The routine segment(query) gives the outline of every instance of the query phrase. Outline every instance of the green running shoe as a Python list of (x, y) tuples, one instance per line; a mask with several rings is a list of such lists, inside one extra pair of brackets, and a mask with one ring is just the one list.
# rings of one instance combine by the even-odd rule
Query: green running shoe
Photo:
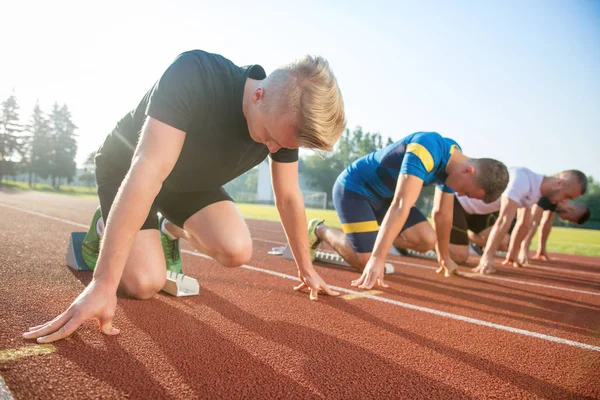
[(314, 262), (316, 258), (316, 250), (320, 243), (321, 243), (321, 239), (316, 235), (316, 229), (318, 225), (324, 222), (324, 220), (318, 219), (313, 219), (309, 221), (308, 230), (309, 243), (310, 251), (311, 261)]
[(159, 230), (161, 238), (161, 242), (166, 262), (166, 269), (178, 273), (178, 274), (183, 273), (182, 268), (182, 262), (181, 251), (180, 247), (179, 238), (174, 240), (170, 239), (167, 235), (162, 232), (163, 221), (167, 219), (161, 215), (159, 217)]
[(82, 245), (82, 256), (85, 263), (91, 270), (94, 270), (99, 256), (100, 244), (101, 238), (96, 229), (98, 221), (102, 217), (100, 205), (97, 209), (92, 219), (90, 227), (86, 235), (83, 240)]

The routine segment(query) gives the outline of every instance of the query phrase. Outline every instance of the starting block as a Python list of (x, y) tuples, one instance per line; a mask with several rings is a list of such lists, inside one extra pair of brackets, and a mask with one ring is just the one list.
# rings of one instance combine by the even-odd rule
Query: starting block
[[(198, 295), (200, 290), (199, 283), (197, 280), (191, 277), (171, 271), (167, 271), (167, 279), (162, 291), (177, 297)], [(83, 240), (87, 232), (72, 232), (70, 238), (67, 250), (66, 259), (67, 266), (72, 269), (82, 271), (92, 271), (84, 262), (81, 249)]]
[(167, 271), (167, 279), (162, 291), (177, 297), (189, 296), (198, 295), (200, 290), (199, 282), (195, 279), (191, 277), (171, 271)]
[[(316, 250), (316, 261), (319, 261), (325, 263), (343, 266), (348, 268), (352, 268), (339, 254), (335, 252), (324, 251)], [(290, 260), (294, 260), (290, 247), (287, 244), (280, 254), (286, 259)], [(394, 266), (390, 263), (386, 263), (384, 274), (393, 274), (395, 271)], [(275, 249), (273, 249), (271, 254), (275, 254)]]
[(81, 250), (83, 239), (85, 238), (86, 232), (72, 232), (70, 236), (70, 240), (68, 245), (66, 257), (66, 262), (67, 266), (75, 270), (91, 270), (85, 263), (83, 259)]
[(437, 260), (437, 254), (434, 250), (430, 250), (425, 253), (421, 253), (411, 249), (404, 249), (404, 250), (407, 254), (409, 256), (428, 259), (435, 260)]

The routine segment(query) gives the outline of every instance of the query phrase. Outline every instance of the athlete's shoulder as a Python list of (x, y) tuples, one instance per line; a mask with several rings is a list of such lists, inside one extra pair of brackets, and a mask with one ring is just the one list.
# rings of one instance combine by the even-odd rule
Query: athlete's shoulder
[(415, 132), (407, 137), (409, 143), (418, 143), (423, 145), (430, 143), (439, 143), (443, 142), (444, 138), (440, 134), (436, 132), (428, 132), (423, 131), (419, 132)]
[(182, 58), (184, 59), (218, 62), (229, 63), (234, 64), (233, 62), (220, 54), (212, 53), (202, 50), (197, 49), (193, 50), (189, 50), (181, 53), (175, 58), (178, 59)]
[(458, 142), (451, 138), (444, 137), (443, 140), (449, 148), (453, 148), (451, 147), (455, 146), (460, 150), (462, 151), (462, 148)]

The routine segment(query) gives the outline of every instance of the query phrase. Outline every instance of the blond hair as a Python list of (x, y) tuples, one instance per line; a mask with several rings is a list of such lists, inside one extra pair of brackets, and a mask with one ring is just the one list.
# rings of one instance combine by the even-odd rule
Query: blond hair
[(330, 151), (342, 134), (346, 124), (343, 99), (336, 79), (327, 61), (323, 57), (307, 55), (274, 71), (259, 84), (265, 89), (265, 104), (266, 110), (269, 115), (291, 113), (297, 115), (297, 142), (302, 147)]

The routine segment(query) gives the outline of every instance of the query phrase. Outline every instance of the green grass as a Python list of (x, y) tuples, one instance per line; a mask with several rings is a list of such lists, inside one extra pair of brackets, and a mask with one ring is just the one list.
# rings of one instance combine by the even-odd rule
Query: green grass
[[(279, 215), (275, 206), (271, 205), (249, 204), (237, 204), (244, 218), (272, 221), (280, 221)], [(325, 219), (327, 225), (332, 227), (339, 228), (341, 227), (337, 214), (334, 210), (312, 209), (307, 209), (306, 211), (308, 220), (315, 218)]]
[[(547, 249), (550, 252), (595, 256), (600, 256), (600, 230), (592, 230), (572, 228), (557, 227), (553, 227), (552, 231), (548, 240)], [(279, 221), (279, 216), (275, 207), (271, 205), (243, 204), (237, 204), (243, 216), (247, 218), (274, 221)], [(307, 217), (309, 220), (313, 218), (319, 218), (324, 219), (329, 226), (340, 228), (340, 223), (335, 210), (307, 209)], [(537, 249), (537, 234), (532, 241), (532, 250)]]
[(50, 185), (39, 183), (35, 185), (35, 188), (30, 188), (27, 182), (16, 182), (3, 180), (0, 186), (12, 189), (14, 190), (27, 191), (31, 190), (43, 192), (82, 197), (93, 198), (97, 197), (96, 187), (74, 186), (60, 186), (60, 191)]
[[(590, 230), (573, 228), (553, 227), (547, 246), (549, 252), (596, 256), (600, 257), (600, 230)], [(63, 186), (58, 190), (46, 184), (37, 184), (35, 189), (29, 188), (28, 183), (18, 182), (2, 181), (2, 186), (18, 190), (34, 190), (45, 192), (89, 198), (96, 198), (96, 187)], [(249, 204), (237, 204), (244, 218), (274, 221), (279, 221), (279, 216), (275, 207), (271, 205)], [(324, 219), (329, 226), (340, 228), (340, 223), (335, 210), (307, 209), (307, 219), (318, 218)], [(537, 249), (537, 235), (532, 241), (532, 249)]]
[[(547, 250), (551, 252), (586, 255), (593, 256), (600, 256), (600, 230), (593, 230), (573, 228), (557, 227), (553, 227), (547, 245)], [(532, 249), (537, 249), (537, 234), (532, 241)]]

